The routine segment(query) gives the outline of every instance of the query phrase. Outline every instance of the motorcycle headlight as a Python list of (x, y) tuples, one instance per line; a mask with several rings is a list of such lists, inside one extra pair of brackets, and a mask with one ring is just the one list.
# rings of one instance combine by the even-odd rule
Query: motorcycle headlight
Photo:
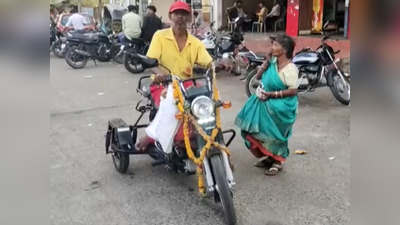
[(204, 119), (212, 117), (214, 117), (214, 102), (209, 98), (205, 96), (200, 96), (196, 98), (195, 98), (192, 103), (191, 106), (191, 110), (194, 116), (198, 118), (199, 119)]

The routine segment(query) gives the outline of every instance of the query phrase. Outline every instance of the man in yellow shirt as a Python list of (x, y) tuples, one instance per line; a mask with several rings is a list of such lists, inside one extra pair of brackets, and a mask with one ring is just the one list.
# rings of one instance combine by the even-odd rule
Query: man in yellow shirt
[[(174, 75), (182, 79), (187, 79), (192, 77), (193, 69), (194, 65), (197, 64), (204, 67), (209, 67), (213, 61), (202, 42), (188, 32), (187, 25), (191, 20), (191, 8), (186, 2), (177, 1), (170, 6), (169, 13), (169, 17), (173, 24), (171, 28), (157, 31), (154, 35), (147, 54), (147, 57), (157, 59), (159, 63), (170, 70), (172, 75)], [(166, 95), (166, 90), (161, 86), (156, 85), (151, 87), (151, 93), (156, 105), (160, 105), (160, 97)], [(169, 72), (161, 67), (157, 67), (150, 70), (155, 74), (155, 81), (160, 82), (164, 81)], [(137, 145), (138, 150), (145, 150), (148, 144), (153, 141), (146, 135)], [(229, 64), (225, 61), (220, 63), (226, 69), (230, 68)], [(190, 82), (185, 82), (185, 88), (191, 86)], [(164, 118), (160, 121), (167, 121), (171, 118)]]
[(258, 18), (258, 23), (263, 23), (266, 21), (264, 21), (266, 16), (268, 12), (268, 10), (265, 6), (264, 3), (260, 2), (259, 5), (260, 10), (257, 14)]

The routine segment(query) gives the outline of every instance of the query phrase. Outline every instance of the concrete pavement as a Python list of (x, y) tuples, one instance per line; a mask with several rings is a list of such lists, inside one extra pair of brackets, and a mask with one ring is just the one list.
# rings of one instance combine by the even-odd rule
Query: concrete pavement
[[(216, 225), (223, 224), (223, 217), (220, 206), (216, 206), (208, 200), (198, 198), (197, 191), (196, 178), (168, 172), (161, 166), (154, 168), (150, 165), (151, 159), (147, 156), (132, 157), (128, 175), (120, 175), (115, 171), (110, 155), (105, 155), (104, 138), (108, 119), (120, 117), (132, 124), (139, 114), (133, 109), (140, 97), (135, 91), (139, 75), (128, 74), (122, 66), (106, 63), (99, 63), (97, 67), (91, 61), (83, 70), (74, 70), (67, 65), (64, 60), (50, 56), (51, 97), (50, 108), (50, 218), (51, 224), (57, 225), (150, 224), (197, 224), (201, 225), (210, 224)], [(243, 225), (302, 225), (337, 224), (344, 225), (350, 223), (350, 108), (343, 106), (334, 99), (329, 90), (325, 88), (300, 96), (299, 116), (290, 143), (292, 152), (298, 149), (307, 150), (307, 155), (291, 155), (282, 172), (276, 177), (265, 177), (262, 170), (253, 167), (254, 158), (245, 148), (240, 136), (236, 138), (230, 148), (236, 168), (234, 175), (237, 183), (235, 204), (239, 222)], [(233, 107), (222, 112), (223, 128), (234, 128), (233, 120), (247, 98), (244, 91), (244, 84), (236, 77), (220, 76), (219, 86), (223, 99), (232, 101)]]

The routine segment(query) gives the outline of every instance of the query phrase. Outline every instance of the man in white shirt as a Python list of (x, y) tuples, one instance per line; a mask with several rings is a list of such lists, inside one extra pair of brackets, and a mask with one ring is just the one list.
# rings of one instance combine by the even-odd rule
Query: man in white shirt
[(125, 14), (122, 18), (122, 22), (123, 32), (124, 36), (128, 38), (128, 39), (139, 38), (141, 34), (141, 27), (142, 27), (141, 23), (141, 19), (137, 12), (138, 11), (137, 7), (133, 5), (129, 5), (128, 8), (129, 13)]
[(267, 24), (274, 25), (275, 21), (279, 19), (281, 14), (281, 8), (280, 4), (278, 0), (274, 0), (274, 5), (271, 11), (266, 16), (266, 21), (265, 21)]
[(67, 24), (66, 22), (66, 27), (73, 27), (75, 31), (84, 31), (85, 29), (85, 17), (77, 12), (77, 10), (73, 10), (70, 12), (74, 13), (69, 17)]

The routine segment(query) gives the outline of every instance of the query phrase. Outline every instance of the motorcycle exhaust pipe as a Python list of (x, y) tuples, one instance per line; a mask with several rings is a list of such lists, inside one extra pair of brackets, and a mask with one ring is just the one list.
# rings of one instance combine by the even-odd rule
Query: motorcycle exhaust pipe
[(84, 51), (80, 50), (75, 50), (76, 53), (83, 56), (87, 57), (91, 57), (92, 56), (88, 53)]

